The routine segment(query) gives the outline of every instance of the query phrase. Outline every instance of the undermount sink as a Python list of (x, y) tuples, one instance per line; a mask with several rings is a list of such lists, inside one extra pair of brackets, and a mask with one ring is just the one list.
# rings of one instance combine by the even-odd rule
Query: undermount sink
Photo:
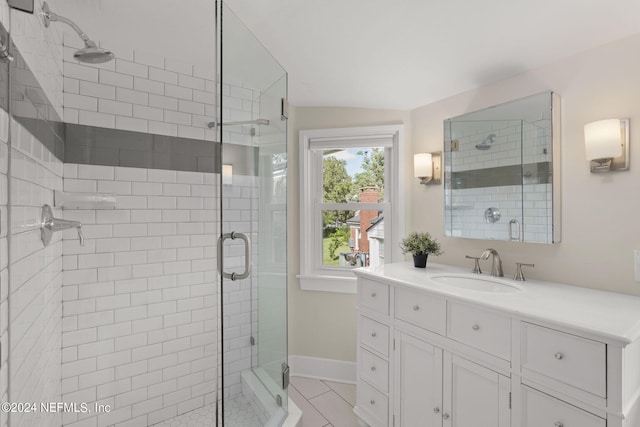
[(432, 276), (431, 279), (435, 282), (444, 285), (475, 291), (493, 293), (516, 293), (522, 291), (521, 287), (515, 284), (511, 284), (503, 281), (484, 276), (475, 275), (453, 274)]

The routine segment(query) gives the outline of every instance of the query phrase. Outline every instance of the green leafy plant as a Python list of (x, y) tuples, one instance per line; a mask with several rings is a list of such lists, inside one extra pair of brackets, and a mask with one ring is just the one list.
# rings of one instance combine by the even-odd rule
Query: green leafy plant
[(329, 257), (333, 260), (337, 260), (339, 256), (337, 252), (339, 248), (347, 245), (350, 234), (350, 227), (339, 227), (329, 238), (329, 244), (328, 249)]
[(414, 256), (423, 254), (427, 254), (436, 256), (442, 254), (440, 243), (428, 233), (412, 232), (400, 242), (400, 247), (403, 253), (411, 252)]

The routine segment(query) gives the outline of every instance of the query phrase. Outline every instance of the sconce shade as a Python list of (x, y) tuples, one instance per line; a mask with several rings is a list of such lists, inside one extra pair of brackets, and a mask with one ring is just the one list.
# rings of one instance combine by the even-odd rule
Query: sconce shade
[(608, 119), (587, 123), (584, 127), (586, 154), (587, 160), (604, 159), (609, 159), (621, 156), (622, 152), (621, 121), (618, 119)]
[(414, 177), (420, 178), (429, 177), (433, 177), (433, 172), (432, 153), (419, 153), (414, 155)]

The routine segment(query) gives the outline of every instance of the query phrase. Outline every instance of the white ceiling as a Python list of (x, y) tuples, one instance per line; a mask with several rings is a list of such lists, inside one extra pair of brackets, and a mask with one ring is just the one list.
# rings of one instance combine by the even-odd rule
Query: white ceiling
[[(289, 99), (292, 104), (302, 106), (346, 106), (380, 108), (410, 109), (523, 72), (584, 50), (640, 32), (640, 0), (287, 0), (226, 0), (228, 4), (289, 73)], [(213, 57), (213, 0), (52, 0), (61, 13), (73, 19), (91, 36), (104, 42), (134, 44), (135, 48), (195, 63), (208, 63)]]

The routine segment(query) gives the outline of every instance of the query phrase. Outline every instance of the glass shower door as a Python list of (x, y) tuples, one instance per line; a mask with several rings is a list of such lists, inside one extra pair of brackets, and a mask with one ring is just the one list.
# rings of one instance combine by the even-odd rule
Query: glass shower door
[(287, 125), (286, 117), (287, 74), (228, 7), (222, 3), (218, 7), (220, 78), (216, 133), (221, 144), (220, 215), (220, 236), (218, 246), (218, 283), (220, 295), (220, 351), (219, 426), (280, 426), (286, 418), (288, 404), (286, 237)]

